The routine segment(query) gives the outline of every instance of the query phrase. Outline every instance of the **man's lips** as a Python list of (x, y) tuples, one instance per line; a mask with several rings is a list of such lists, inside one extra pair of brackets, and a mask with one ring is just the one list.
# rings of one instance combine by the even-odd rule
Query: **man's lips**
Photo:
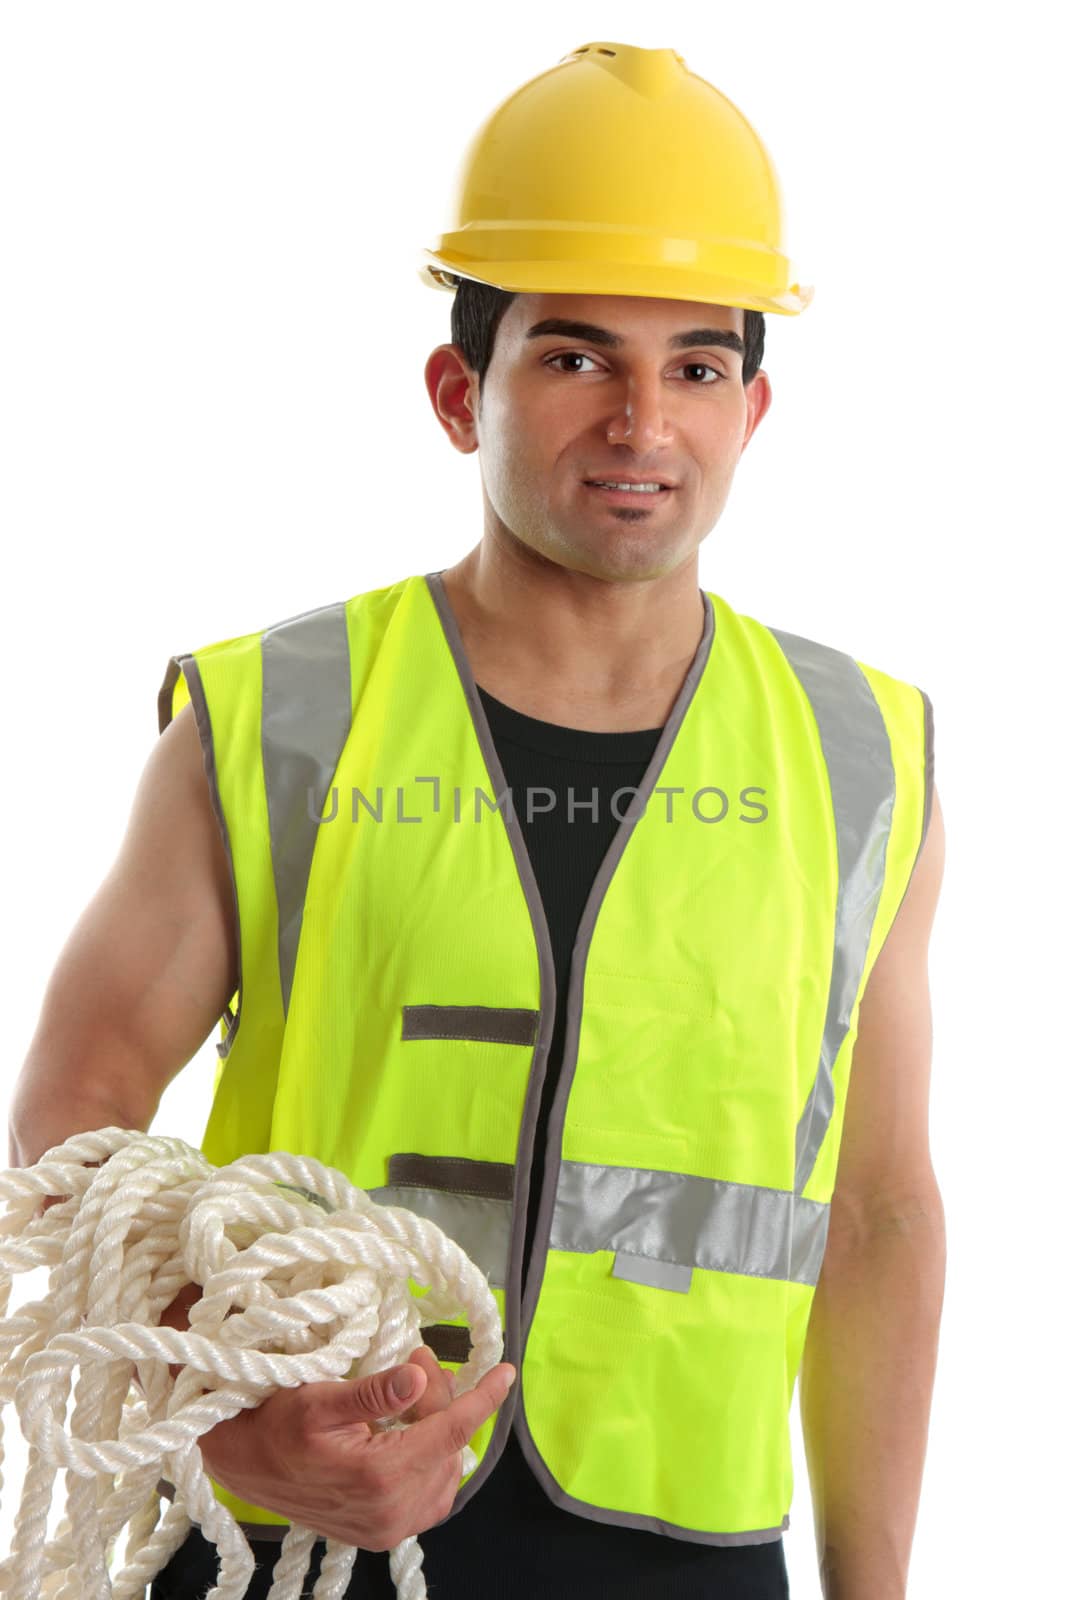
[[(673, 487), (663, 486), (654, 491), (646, 491), (603, 487), (594, 480), (583, 480), (583, 486), (589, 488), (591, 492), (613, 504), (625, 504), (641, 506), (649, 509), (666, 500), (673, 491)], [(614, 480), (620, 482), (625, 480)]]
[(654, 475), (650, 475), (643, 477), (636, 477), (629, 475), (620, 475), (613, 477), (605, 473), (604, 478), (588, 478), (582, 481), (589, 485), (593, 485), (606, 482), (638, 485), (655, 483), (664, 489), (670, 489), (678, 486), (673, 480), (662, 479)]

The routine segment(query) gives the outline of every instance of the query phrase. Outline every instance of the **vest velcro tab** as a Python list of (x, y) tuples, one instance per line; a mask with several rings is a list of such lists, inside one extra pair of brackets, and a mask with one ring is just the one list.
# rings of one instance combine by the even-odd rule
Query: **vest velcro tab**
[(447, 1039), (529, 1045), (536, 1041), (539, 1011), (519, 1008), (474, 1006), (404, 1005), (402, 1020), (402, 1038), (406, 1040)]

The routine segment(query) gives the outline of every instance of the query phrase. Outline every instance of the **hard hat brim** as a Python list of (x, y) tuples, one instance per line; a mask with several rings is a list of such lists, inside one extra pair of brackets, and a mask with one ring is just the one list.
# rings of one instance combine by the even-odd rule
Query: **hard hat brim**
[(796, 315), (810, 304), (815, 289), (794, 284), (780, 289), (669, 262), (650, 263), (559, 260), (481, 261), (443, 250), (424, 250), (418, 269), (419, 278), (431, 287), (454, 291), (460, 278), (472, 279), (514, 293), (597, 294), (683, 300), (722, 305), (776, 314)]

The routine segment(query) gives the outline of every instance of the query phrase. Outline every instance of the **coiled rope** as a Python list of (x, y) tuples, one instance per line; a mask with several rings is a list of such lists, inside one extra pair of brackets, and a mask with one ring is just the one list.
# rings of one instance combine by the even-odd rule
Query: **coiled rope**
[[(207, 1600), (241, 1600), (254, 1573), (254, 1554), (238, 1522), (213, 1493), (196, 1441), (202, 1433), (287, 1386), (373, 1374), (404, 1362), (421, 1342), (420, 1327), (465, 1314), (473, 1350), (456, 1379), (457, 1396), (473, 1387), (502, 1357), (502, 1335), (497, 1305), (482, 1272), (435, 1224), (403, 1208), (380, 1206), (332, 1167), (289, 1153), (249, 1154), (218, 1170), (183, 1140), (108, 1126), (72, 1137), (33, 1165), (0, 1174), (0, 1318), (6, 1313), (14, 1274), (43, 1266), (50, 1268), (48, 1294), (0, 1321), (0, 1468), (3, 1462), (3, 1407), (13, 1401), (30, 1450), (11, 1554), (0, 1566), (0, 1593), (22, 1600), (134, 1600), (182, 1544), (194, 1520), (218, 1549), (221, 1569)], [(268, 1600), (298, 1600), (318, 1533), (291, 1522), (277, 1561)], [(315, 1600), (342, 1600), (359, 1549), (330, 1538), (313, 1592)], [(390, 1572), (400, 1600), (425, 1600), (419, 1540), (409, 1536), (390, 1551)], [(158, 1325), (159, 1316), (189, 1281), (204, 1286), (185, 1331)], [(57, 1469), (66, 1469), (67, 1502), (55, 1536), (45, 1541)], [(159, 1475), (174, 1484), (174, 1499), (160, 1523)], [(123, 1568), (109, 1574), (120, 1532), (128, 1525)], [(64, 1424), (74, 1367), (80, 1368), (68, 1428)], [(69, 1196), (38, 1214), (42, 1196)], [(468, 1445), (462, 1458), (465, 1476), (477, 1461)], [(172, 1379), (168, 1363), (186, 1366)]]

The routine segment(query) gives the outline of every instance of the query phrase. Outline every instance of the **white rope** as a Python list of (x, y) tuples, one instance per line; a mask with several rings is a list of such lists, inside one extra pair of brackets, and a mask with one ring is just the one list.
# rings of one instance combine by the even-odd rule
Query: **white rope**
[[(0, 1321), (0, 1469), (3, 1463), (3, 1407), (13, 1401), (30, 1450), (11, 1554), (0, 1566), (0, 1593), (23, 1600), (135, 1600), (182, 1543), (194, 1521), (220, 1552), (219, 1580), (205, 1600), (241, 1600), (254, 1573), (254, 1555), (239, 1523), (214, 1495), (195, 1442), (206, 1431), (286, 1386), (361, 1377), (404, 1363), (421, 1342), (420, 1327), (464, 1314), (473, 1350), (456, 1381), (456, 1396), (474, 1387), (502, 1357), (501, 1325), (495, 1300), (481, 1271), (435, 1224), (405, 1209), (378, 1205), (334, 1168), (287, 1153), (246, 1155), (220, 1170), (180, 1139), (109, 1126), (73, 1137), (30, 1166), (0, 1173), (0, 1318), (7, 1310), (14, 1274), (48, 1266), (49, 1293)], [(292, 1522), (282, 1544), (267, 1600), (299, 1600), (316, 1532)], [(400, 1600), (426, 1600), (421, 1547), (413, 1535), (390, 1551), (390, 1572)], [(313, 1593), (315, 1600), (342, 1600), (358, 1549), (329, 1538)], [(189, 1281), (204, 1286), (185, 1332), (159, 1325), (159, 1316)], [(55, 1475), (66, 1469), (66, 1511), (51, 1541), (45, 1538)], [(124, 1567), (113, 1577), (109, 1571), (120, 1532), (128, 1524)], [(176, 1494), (161, 1523), (157, 1483), (164, 1475)], [(74, 1367), (80, 1368), (68, 1430), (64, 1426)], [(37, 1215), (43, 1195), (69, 1196)], [(463, 1452), (464, 1476), (476, 1465), (469, 1446)], [(187, 1365), (173, 1380), (168, 1362)], [(428, 1292), (413, 1295), (409, 1278)]]

